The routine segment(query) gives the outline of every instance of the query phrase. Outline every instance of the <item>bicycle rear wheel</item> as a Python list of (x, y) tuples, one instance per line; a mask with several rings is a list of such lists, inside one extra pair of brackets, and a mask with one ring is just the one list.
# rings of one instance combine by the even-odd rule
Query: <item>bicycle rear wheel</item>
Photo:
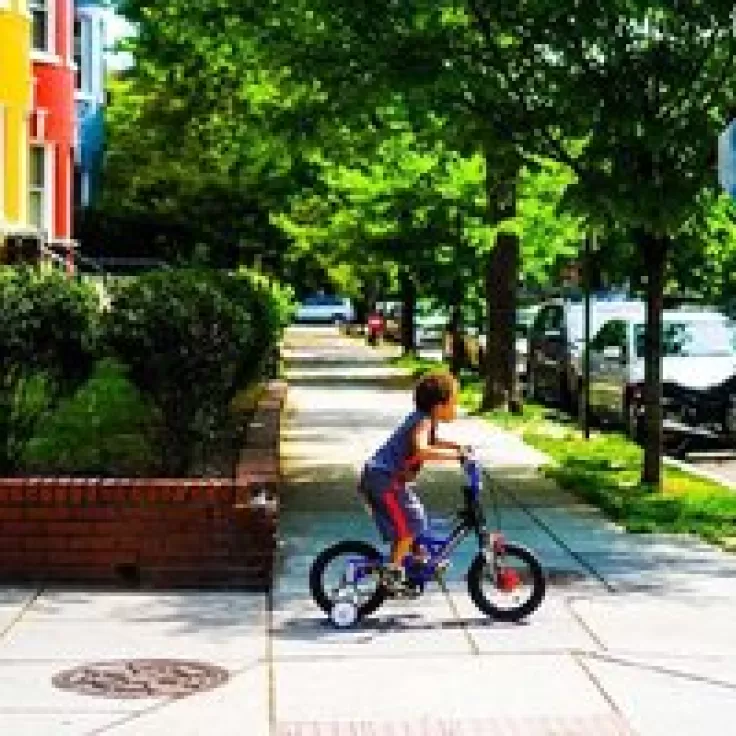
[[(368, 543), (357, 541), (343, 541), (325, 549), (317, 557), (310, 568), (309, 581), (310, 591), (316, 604), (328, 615), (347, 587), (357, 600), (358, 619), (363, 618), (375, 612), (386, 601), (386, 593), (380, 581), (379, 569), (382, 559), (377, 549)], [(349, 566), (357, 564), (365, 572), (357, 582), (350, 583), (346, 580)]]
[(495, 620), (507, 622), (517, 622), (527, 617), (537, 609), (545, 596), (546, 582), (541, 565), (532, 552), (523, 546), (506, 542), (503, 554), (496, 556), (496, 565), (489, 565), (483, 554), (477, 554), (468, 572), (468, 588), (471, 599), (480, 611)]

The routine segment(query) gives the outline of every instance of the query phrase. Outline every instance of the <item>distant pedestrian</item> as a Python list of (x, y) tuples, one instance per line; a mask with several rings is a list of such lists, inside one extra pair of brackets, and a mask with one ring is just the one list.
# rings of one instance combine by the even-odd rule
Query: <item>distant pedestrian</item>
[(368, 343), (371, 345), (377, 345), (380, 341), (382, 339), (385, 327), (385, 321), (382, 312), (379, 310), (373, 310), (368, 317), (367, 321)]

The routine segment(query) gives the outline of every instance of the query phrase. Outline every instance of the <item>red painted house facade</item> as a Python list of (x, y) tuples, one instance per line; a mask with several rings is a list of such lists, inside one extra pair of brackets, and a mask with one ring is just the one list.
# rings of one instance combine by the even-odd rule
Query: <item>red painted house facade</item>
[(28, 162), (29, 184), (29, 221), (42, 232), (47, 243), (57, 251), (67, 251), (69, 265), (73, 262), (70, 254), (74, 244), (72, 240), (73, 182), (75, 137), (73, 38), (73, 0), (27, 0), (32, 22), (33, 107), (29, 122), (30, 148)]

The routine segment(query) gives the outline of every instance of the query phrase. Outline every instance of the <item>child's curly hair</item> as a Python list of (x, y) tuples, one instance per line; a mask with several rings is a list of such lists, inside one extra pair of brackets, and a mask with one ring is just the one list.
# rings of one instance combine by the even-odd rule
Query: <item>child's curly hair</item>
[(423, 413), (429, 414), (436, 406), (447, 403), (455, 389), (455, 379), (450, 373), (442, 372), (435, 372), (423, 376), (418, 382), (414, 391), (414, 399), (416, 408)]

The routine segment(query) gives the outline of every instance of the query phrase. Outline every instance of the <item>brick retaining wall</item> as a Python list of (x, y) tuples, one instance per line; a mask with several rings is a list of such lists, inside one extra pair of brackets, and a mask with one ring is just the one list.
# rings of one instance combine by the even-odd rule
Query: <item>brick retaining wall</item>
[(0, 579), (4, 582), (37, 582), (102, 583), (158, 587), (213, 586), (268, 587), (271, 578), (278, 520), (278, 494), (280, 483), (279, 443), (281, 410), (285, 399), (285, 386), (280, 381), (270, 384), (254, 415), (247, 448), (242, 452), (235, 479), (172, 479), (22, 478), (0, 479)]

